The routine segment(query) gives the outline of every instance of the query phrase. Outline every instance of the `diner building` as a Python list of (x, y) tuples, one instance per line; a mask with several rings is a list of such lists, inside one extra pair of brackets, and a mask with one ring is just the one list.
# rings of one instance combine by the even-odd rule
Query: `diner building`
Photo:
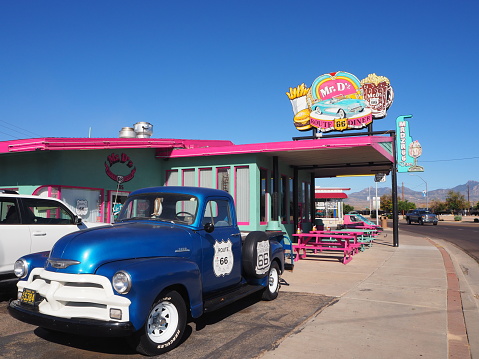
[[(299, 229), (305, 231), (311, 229), (316, 211), (318, 194), (315, 187), (316, 180), (338, 176), (390, 173), (394, 165), (393, 136), (370, 133), (362, 136), (327, 136), (288, 141), (237, 145), (225, 140), (158, 139), (150, 137), (126, 136), (119, 138), (36, 138), (0, 142), (0, 189), (14, 190), (22, 194), (34, 194), (62, 199), (71, 209), (85, 220), (93, 222), (113, 222), (116, 214), (129, 193), (140, 188), (156, 186), (196, 186), (222, 189), (230, 193), (235, 201), (240, 229), (245, 231), (279, 229), (291, 234)], [(339, 208), (333, 215), (340, 215)]]

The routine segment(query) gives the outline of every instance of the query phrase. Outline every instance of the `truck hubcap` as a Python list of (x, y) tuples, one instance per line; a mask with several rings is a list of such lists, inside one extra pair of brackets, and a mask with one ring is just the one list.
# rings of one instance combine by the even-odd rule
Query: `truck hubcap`
[(274, 293), (275, 292), (278, 285), (278, 279), (279, 281), (278, 274), (275, 268), (271, 268), (270, 274), (269, 277), (269, 288), (270, 292)]
[(172, 337), (175, 332), (178, 325), (179, 318), (177, 309), (172, 303), (166, 302), (161, 302), (154, 307), (150, 313), (147, 324), (147, 332), (148, 336), (153, 342), (158, 343), (162, 343), (168, 340)]

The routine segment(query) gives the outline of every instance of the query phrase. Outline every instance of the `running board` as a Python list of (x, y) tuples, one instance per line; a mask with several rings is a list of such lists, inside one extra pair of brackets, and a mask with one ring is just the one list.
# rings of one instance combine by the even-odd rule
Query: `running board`
[(213, 296), (205, 298), (204, 307), (204, 312), (210, 312), (232, 303), (240, 299), (250, 295), (254, 293), (265, 289), (265, 287), (260, 285), (251, 285), (245, 284), (217, 294)]

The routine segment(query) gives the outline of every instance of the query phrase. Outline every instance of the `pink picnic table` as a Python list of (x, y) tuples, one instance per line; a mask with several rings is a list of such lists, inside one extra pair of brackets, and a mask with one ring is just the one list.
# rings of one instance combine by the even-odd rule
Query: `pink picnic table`
[[(293, 236), (297, 238), (298, 243), (292, 245), (294, 253), (296, 253), (294, 261), (306, 258), (306, 250), (314, 250), (316, 254), (318, 250), (321, 252), (326, 250), (343, 251), (342, 263), (345, 264), (349, 263), (352, 259), (353, 255), (358, 252), (361, 245), (362, 244), (357, 242), (358, 234), (344, 233), (339, 234), (329, 233), (326, 231), (315, 231), (317, 232), (309, 233), (293, 234)], [(318, 232), (326, 232), (324, 233), (316, 233)]]

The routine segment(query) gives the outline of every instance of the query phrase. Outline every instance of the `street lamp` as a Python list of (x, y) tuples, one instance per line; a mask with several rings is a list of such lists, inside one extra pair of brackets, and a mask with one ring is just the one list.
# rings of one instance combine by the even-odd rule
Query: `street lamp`
[(428, 189), (427, 182), (420, 176), (416, 174), (410, 174), (410, 175), (419, 177), (425, 184), (426, 188), (426, 209), (428, 209)]

